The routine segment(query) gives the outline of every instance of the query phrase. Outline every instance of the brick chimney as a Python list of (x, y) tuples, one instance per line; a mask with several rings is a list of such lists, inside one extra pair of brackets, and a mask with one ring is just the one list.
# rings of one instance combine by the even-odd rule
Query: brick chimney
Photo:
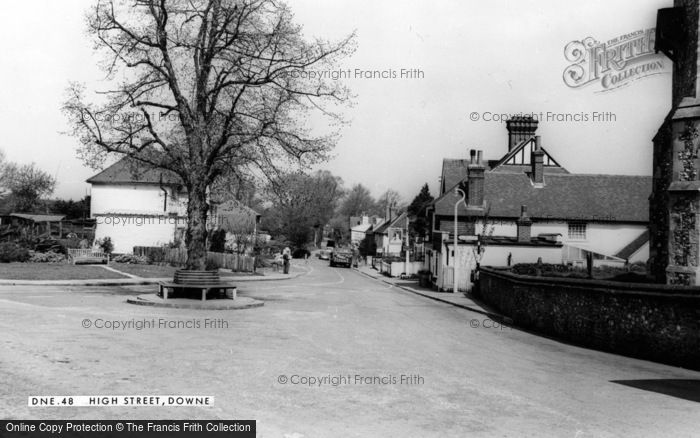
[(535, 140), (535, 148), (532, 152), (531, 157), (531, 176), (532, 180), (535, 185), (544, 185), (544, 152), (541, 148), (541, 137), (536, 135)]
[(520, 243), (529, 243), (531, 240), (531, 229), (532, 221), (527, 214), (527, 208), (524, 204), (521, 208), (521, 213), (520, 217), (517, 221), (517, 241)]
[(539, 122), (531, 116), (518, 116), (507, 120), (506, 125), (508, 132), (508, 151), (510, 151), (522, 141), (532, 137), (535, 133)]
[(468, 175), (467, 180), (468, 184), (467, 203), (467, 207), (482, 207), (484, 203), (484, 179), (485, 167), (482, 162), (482, 150), (474, 151), (473, 149), (470, 153), (470, 162), (467, 167), (468, 169)]

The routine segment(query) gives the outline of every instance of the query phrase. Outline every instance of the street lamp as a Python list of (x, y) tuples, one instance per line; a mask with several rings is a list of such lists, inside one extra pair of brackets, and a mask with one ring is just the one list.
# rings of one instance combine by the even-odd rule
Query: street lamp
[(456, 187), (455, 188), (455, 195), (460, 196), (461, 193), (461, 198), (455, 203), (454, 210), (454, 254), (453, 258), (454, 262), (454, 267), (453, 292), (458, 294), (458, 278), (459, 266), (457, 258), (458, 256), (458, 207), (461, 201), (463, 204), (465, 201), (466, 195), (464, 191)]
[(410, 275), (409, 272), (410, 256), (409, 247), (410, 243), (409, 236), (408, 231), (409, 233), (409, 217), (407, 213), (406, 216), (406, 227), (405, 232), (406, 240), (405, 261), (405, 267), (404, 271), (408, 277)]

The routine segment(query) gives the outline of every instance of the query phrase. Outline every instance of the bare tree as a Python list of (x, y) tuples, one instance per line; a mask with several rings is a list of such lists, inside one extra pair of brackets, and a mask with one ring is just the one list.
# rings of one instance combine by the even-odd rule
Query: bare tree
[(479, 268), (482, 260), (485, 254), (490, 238), (492, 237), (495, 230), (496, 222), (490, 218), (490, 206), (487, 206), (484, 215), (481, 217), (474, 217), (476, 229), (476, 220), (481, 219), (481, 231), (474, 229), (477, 237), (477, 243), (472, 249), (477, 271)]
[(357, 216), (363, 214), (371, 214), (377, 212), (377, 204), (368, 188), (367, 188), (361, 184), (355, 184), (352, 188), (347, 191), (339, 207), (339, 214), (347, 218), (351, 216)]
[(98, 49), (106, 53), (103, 66), (114, 87), (95, 96), (96, 103), (86, 99), (84, 86), (72, 83), (64, 108), (73, 126), (72, 134), (81, 140), (81, 156), (89, 165), (100, 166), (109, 152), (129, 156), (146, 165), (169, 170), (179, 175), (188, 194), (186, 243), (188, 251), (187, 269), (204, 269), (208, 190), (221, 175), (245, 178), (251, 174), (259, 177), (275, 175), (291, 167), (306, 166), (325, 159), (336, 138), (333, 132), (323, 135), (312, 133), (304, 123), (310, 112), (318, 110), (335, 122), (343, 121), (334, 111), (336, 105), (348, 102), (350, 92), (341, 84), (322, 75), (309, 75), (310, 71), (327, 70), (354, 48), (354, 34), (338, 42), (305, 39), (286, 4), (277, 0), (98, 0), (88, 15), (88, 27)]
[(297, 173), (286, 175), (283, 182), (271, 185), (270, 196), (272, 203), (265, 216), (266, 227), (277, 235), (282, 235), (293, 245), (300, 248), (307, 244), (313, 237), (315, 240), (314, 230), (322, 229), (331, 219), (337, 204), (343, 193), (342, 179), (325, 170), (319, 170), (313, 174)]
[(398, 192), (392, 189), (387, 189), (379, 198), (377, 201), (377, 207), (379, 214), (385, 214), (386, 210), (391, 208), (397, 211), (403, 210), (406, 207), (403, 204), (401, 196)]

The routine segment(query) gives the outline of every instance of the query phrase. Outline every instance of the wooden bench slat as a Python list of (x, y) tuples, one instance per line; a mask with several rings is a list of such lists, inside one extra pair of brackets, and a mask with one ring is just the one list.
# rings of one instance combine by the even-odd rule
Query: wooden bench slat
[(68, 256), (73, 260), (73, 264), (82, 263), (105, 263), (109, 264), (109, 255), (101, 251), (90, 249), (77, 249), (70, 248), (68, 251)]
[(166, 283), (164, 282), (159, 284), (165, 287), (171, 288), (188, 289), (206, 288), (207, 289), (226, 288), (230, 288), (237, 287), (236, 285), (228, 283), (222, 283), (214, 285), (208, 284), (207, 285), (201, 284), (189, 284), (185, 285), (178, 283)]
[(235, 298), (237, 286), (228, 282), (222, 282), (219, 276), (218, 270), (212, 271), (195, 271), (180, 270), (176, 271), (172, 282), (159, 282), (159, 290), (165, 300), (167, 299), (168, 289), (196, 289), (201, 290), (202, 296), (202, 300), (205, 300), (207, 292), (213, 289), (228, 290), (232, 289)]
[(168, 289), (200, 289), (202, 293), (202, 301), (206, 301), (206, 294), (212, 289), (220, 289), (225, 291), (231, 289), (233, 290), (233, 298), (235, 299), (237, 287), (235, 284), (222, 282), (214, 284), (204, 284), (190, 283), (186, 284), (173, 282), (159, 282), (159, 293), (162, 294), (164, 300), (167, 300), (168, 296)]

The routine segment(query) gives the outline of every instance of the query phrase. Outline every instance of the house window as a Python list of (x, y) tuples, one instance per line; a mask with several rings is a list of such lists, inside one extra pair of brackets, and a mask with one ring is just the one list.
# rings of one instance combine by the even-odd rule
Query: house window
[(570, 222), (568, 225), (568, 238), (572, 240), (586, 240), (586, 223), (576, 222)]

